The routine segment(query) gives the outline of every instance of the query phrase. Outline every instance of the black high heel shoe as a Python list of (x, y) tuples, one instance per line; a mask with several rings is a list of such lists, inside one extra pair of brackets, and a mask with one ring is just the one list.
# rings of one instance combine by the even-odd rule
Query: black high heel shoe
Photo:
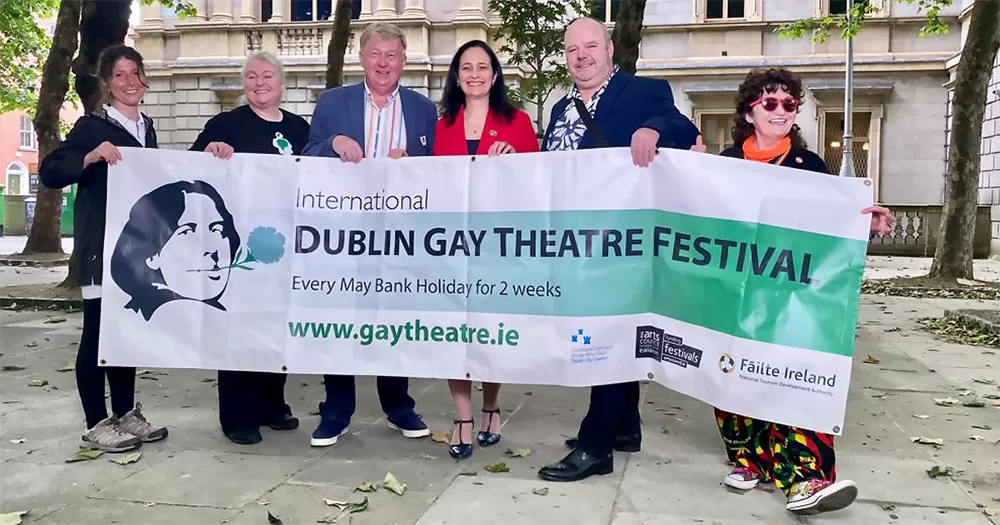
[[(501, 435), (498, 433), (494, 434), (488, 430), (484, 431), (482, 430), (478, 432), (477, 439), (480, 446), (487, 447), (495, 445), (501, 441)], [(495, 413), (499, 419), (500, 410), (499, 408), (492, 410), (481, 410), (485, 414), (489, 414), (487, 422), (487, 429), (491, 428), (493, 416)]]
[(460, 444), (453, 444), (449, 446), (449, 454), (453, 459), (462, 460), (471, 457), (473, 451), (471, 443), (466, 443), (462, 442), (461, 432), (463, 423), (471, 425), (475, 422), (471, 420), (453, 420), (454, 424), (458, 425), (459, 438)]

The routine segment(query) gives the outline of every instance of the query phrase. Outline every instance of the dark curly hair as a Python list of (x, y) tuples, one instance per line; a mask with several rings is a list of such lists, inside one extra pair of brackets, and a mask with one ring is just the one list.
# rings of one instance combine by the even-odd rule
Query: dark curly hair
[[(731, 131), (732, 138), (736, 147), (741, 147), (748, 138), (754, 135), (754, 126), (744, 118), (752, 111), (751, 104), (760, 98), (765, 93), (773, 93), (781, 89), (799, 101), (803, 101), (804, 93), (801, 81), (795, 74), (786, 69), (771, 68), (766, 70), (756, 69), (750, 71), (740, 86), (735, 100), (736, 112), (734, 116), (734, 126)], [(789, 132), (792, 148), (807, 149), (807, 144), (801, 135), (799, 127), (795, 123)]]

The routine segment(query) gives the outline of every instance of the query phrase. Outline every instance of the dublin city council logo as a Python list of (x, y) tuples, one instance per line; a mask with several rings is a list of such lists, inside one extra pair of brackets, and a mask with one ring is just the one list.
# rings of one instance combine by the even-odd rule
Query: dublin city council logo
[(211, 185), (203, 181), (178, 181), (161, 186), (142, 196), (131, 208), (128, 219), (117, 241), (110, 263), (110, 271), (113, 281), (131, 298), (123, 307), (139, 312), (147, 322), (159, 307), (176, 300), (196, 301), (226, 311), (221, 299), (227, 289), (232, 269), (252, 271), (256, 264), (274, 264), (282, 258), (285, 252), (286, 237), (271, 226), (259, 226), (250, 231), (244, 247), (232, 215), (220, 193)]

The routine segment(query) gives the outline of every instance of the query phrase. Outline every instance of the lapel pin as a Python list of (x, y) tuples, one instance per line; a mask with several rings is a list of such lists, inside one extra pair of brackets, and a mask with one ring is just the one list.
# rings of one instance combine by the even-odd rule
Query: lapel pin
[(800, 157), (796, 157), (795, 161), (800, 164), (802, 164), (804, 162), (802, 158)]
[(498, 136), (496, 130), (490, 130), (489, 132), (489, 136), (494, 137)]
[(426, 146), (427, 143), (426, 136), (420, 136), (419, 139), (420, 143), (422, 146)]

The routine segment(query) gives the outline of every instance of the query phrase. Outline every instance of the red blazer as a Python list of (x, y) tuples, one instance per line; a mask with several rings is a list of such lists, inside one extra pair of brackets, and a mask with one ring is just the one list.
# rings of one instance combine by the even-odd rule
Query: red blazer
[[(534, 126), (528, 114), (521, 110), (517, 110), (511, 122), (505, 122), (492, 112), (488, 112), (476, 155), (486, 155), (493, 144), (498, 141), (505, 141), (513, 147), (516, 153), (539, 152), (539, 146)], [(469, 155), (465, 137), (464, 118), (464, 107), (460, 108), (453, 125), (448, 126), (443, 117), (437, 121), (432, 152), (433, 156)]]

